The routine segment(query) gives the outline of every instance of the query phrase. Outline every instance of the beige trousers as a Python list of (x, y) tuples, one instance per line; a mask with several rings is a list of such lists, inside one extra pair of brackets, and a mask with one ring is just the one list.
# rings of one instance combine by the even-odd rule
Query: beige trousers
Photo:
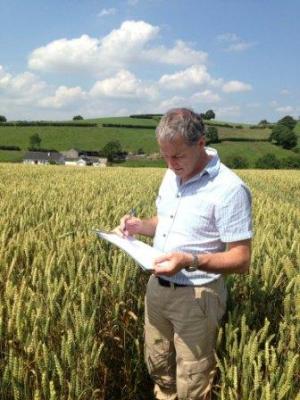
[(215, 344), (218, 325), (225, 311), (227, 294), (223, 278), (206, 285), (198, 287), (165, 287), (160, 285), (157, 279), (153, 274), (148, 281), (145, 302), (145, 359), (150, 375), (155, 383), (154, 392), (157, 400), (205, 400), (210, 398), (211, 387), (215, 371)]

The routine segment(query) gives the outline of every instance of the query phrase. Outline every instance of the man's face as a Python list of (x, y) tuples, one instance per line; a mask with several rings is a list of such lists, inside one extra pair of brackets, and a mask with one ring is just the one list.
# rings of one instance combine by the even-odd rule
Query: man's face
[(206, 157), (207, 155), (204, 149), (204, 137), (200, 138), (196, 144), (191, 146), (186, 144), (184, 140), (181, 136), (177, 135), (172, 141), (163, 140), (159, 141), (159, 145), (161, 154), (168, 166), (175, 174), (181, 178), (183, 182), (189, 179), (195, 175), (202, 170), (205, 165), (207, 161)]

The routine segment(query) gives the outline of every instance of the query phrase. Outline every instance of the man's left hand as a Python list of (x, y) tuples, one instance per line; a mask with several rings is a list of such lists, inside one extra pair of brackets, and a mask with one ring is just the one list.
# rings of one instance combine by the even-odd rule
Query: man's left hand
[(153, 273), (156, 275), (160, 275), (171, 276), (175, 274), (192, 263), (193, 257), (191, 254), (183, 252), (172, 252), (163, 255), (154, 260), (154, 269)]

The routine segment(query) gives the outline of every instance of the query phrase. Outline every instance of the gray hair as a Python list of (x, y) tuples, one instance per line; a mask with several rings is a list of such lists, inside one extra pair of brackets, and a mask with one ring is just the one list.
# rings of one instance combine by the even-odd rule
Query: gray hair
[(185, 142), (189, 145), (193, 145), (197, 143), (200, 138), (205, 135), (205, 127), (201, 115), (194, 112), (193, 110), (185, 108), (175, 108), (168, 111), (161, 119), (156, 129), (156, 136), (158, 141), (162, 141), (165, 140), (169, 141), (173, 141), (176, 135), (179, 135), (184, 138)]

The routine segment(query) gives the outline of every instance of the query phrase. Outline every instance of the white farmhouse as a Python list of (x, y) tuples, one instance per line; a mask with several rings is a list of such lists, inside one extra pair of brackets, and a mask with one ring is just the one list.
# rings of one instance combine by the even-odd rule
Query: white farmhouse
[(43, 165), (52, 164), (64, 164), (64, 157), (61, 153), (57, 152), (49, 152), (33, 151), (29, 151), (24, 155), (23, 162), (23, 163), (28, 164), (45, 164)]

